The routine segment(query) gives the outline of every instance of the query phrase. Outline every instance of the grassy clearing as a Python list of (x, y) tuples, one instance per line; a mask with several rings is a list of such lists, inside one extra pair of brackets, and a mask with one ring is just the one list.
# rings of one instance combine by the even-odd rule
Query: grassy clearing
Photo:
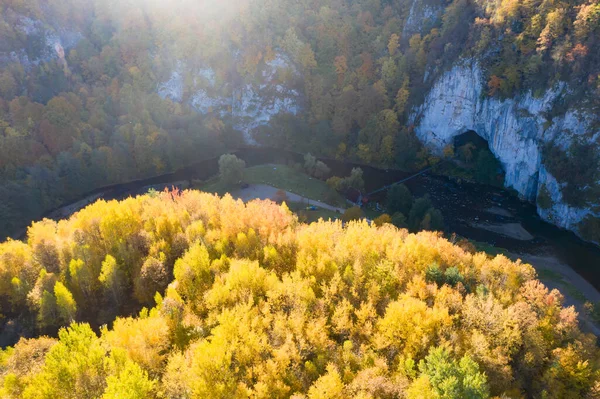
[[(317, 200), (334, 206), (345, 207), (345, 201), (343, 197), (329, 186), (323, 181), (316, 179), (285, 165), (260, 165), (244, 169), (244, 182), (251, 184), (266, 184), (283, 190), (288, 191), (313, 200)], [(203, 191), (216, 193), (222, 195), (238, 188), (237, 185), (226, 185), (218, 176), (197, 187), (194, 187)]]
[(564, 284), (566, 293), (576, 300), (582, 303), (588, 302), (588, 298), (579, 290), (574, 286), (570, 284), (566, 283)]
[(206, 192), (213, 193), (217, 194), (221, 196), (238, 188), (238, 185), (233, 185), (227, 184), (220, 179), (220, 176), (216, 176), (206, 181), (193, 181), (191, 188), (199, 190)]
[(548, 269), (542, 268), (538, 268), (537, 271), (538, 277), (540, 280), (544, 280), (551, 281), (556, 283), (565, 284), (564, 278), (563, 275), (555, 271)]
[(477, 252), (484, 252), (493, 257), (499, 255), (503, 255), (508, 256), (509, 251), (506, 249), (500, 247), (496, 247), (488, 243), (473, 240), (469, 240), (475, 247)]

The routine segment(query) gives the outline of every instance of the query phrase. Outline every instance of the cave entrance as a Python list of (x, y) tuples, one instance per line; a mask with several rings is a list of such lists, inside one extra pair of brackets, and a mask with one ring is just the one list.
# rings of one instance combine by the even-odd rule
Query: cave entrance
[(464, 133), (455, 136), (453, 142), (456, 164), (458, 168), (458, 172), (465, 177), (473, 179), (482, 183), (502, 187), (504, 182), (504, 170), (501, 163), (493, 154), (486, 139), (485, 139), (472, 130), (469, 130)]
[(481, 149), (487, 149), (489, 152), (489, 146), (487, 141), (473, 130), (469, 130), (461, 134), (454, 137), (454, 141), (453, 143), (455, 148), (461, 147), (469, 143), (473, 144), (476, 148)]

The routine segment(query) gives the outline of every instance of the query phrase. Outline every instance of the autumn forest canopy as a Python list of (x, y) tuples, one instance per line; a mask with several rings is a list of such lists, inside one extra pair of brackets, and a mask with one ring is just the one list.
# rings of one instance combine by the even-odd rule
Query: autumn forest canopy
[(46, 220), (31, 225), (26, 242), (10, 241), (0, 244), (0, 311), (5, 319), (3, 338), (11, 331), (31, 336), (0, 352), (0, 396), (8, 398), (387, 398), (596, 398), (600, 391), (599, 354), (594, 335), (581, 333), (574, 307), (563, 307), (563, 295), (540, 284), (532, 266), (475, 252), (467, 242), (452, 243), (434, 231), (411, 234), (388, 223), (376, 228), (364, 221), (303, 224), (284, 205), (258, 200), (247, 202), (195, 191), (164, 192), (118, 201), (100, 201), (59, 222)]
[[(370, 223), (359, 206), (340, 211), (343, 195), (355, 191), (360, 205), (366, 181), (359, 166), (339, 177), (329, 168), (336, 159), (409, 173), (435, 165), (442, 155), (430, 153), (415, 136), (415, 112), (436, 79), (456, 64), (475, 62), (481, 67), (484, 98), (503, 100), (527, 93), (539, 99), (551, 87), (569, 85), (564, 95), (545, 108), (548, 124), (571, 104), (593, 115), (600, 115), (600, 4), (587, 0), (11, 0), (0, 1), (0, 398), (56, 399), (229, 398), (359, 399), (600, 398), (600, 354), (595, 337), (580, 330), (576, 308), (565, 306), (564, 295), (543, 285), (530, 265), (477, 251), (470, 241), (428, 230), (444, 229), (442, 213), (427, 195), (416, 199), (404, 185), (393, 186), (381, 201), (387, 213)], [(106, 186), (160, 176), (211, 158), (220, 174), (207, 183), (229, 190), (277, 177), (322, 197), (325, 209), (289, 203), (303, 212), (292, 213), (285, 202), (294, 187), (275, 187), (278, 204), (269, 200), (243, 201), (193, 190), (153, 191), (119, 201), (97, 200), (63, 220), (41, 219), (46, 212)], [(555, 140), (539, 149), (565, 203), (582, 207), (595, 202), (600, 158), (590, 143)], [(442, 149), (462, 177), (502, 186), (502, 166), (485, 142), (480, 148), (470, 142)], [(298, 153), (304, 164), (250, 167), (230, 153), (249, 144)], [(299, 217), (326, 209), (340, 219), (304, 224)], [(538, 198), (540, 210), (554, 206), (549, 187), (542, 186)], [(585, 227), (586, 237), (600, 238), (600, 219), (594, 216)], [(3, 239), (24, 231), (24, 240)]]

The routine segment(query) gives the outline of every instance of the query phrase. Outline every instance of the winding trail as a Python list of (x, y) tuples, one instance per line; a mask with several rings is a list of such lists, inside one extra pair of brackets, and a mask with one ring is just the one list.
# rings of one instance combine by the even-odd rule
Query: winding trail
[[(233, 197), (241, 199), (245, 202), (254, 199), (271, 199), (275, 197), (275, 195), (280, 189), (275, 187), (263, 184), (254, 184), (256, 185), (251, 185), (246, 188), (242, 188), (234, 190), (230, 193)], [(344, 213), (345, 209), (343, 208), (333, 206), (320, 201), (304, 197), (289, 191), (285, 191), (287, 196), (287, 201), (306, 203), (317, 207), (336, 212)]]

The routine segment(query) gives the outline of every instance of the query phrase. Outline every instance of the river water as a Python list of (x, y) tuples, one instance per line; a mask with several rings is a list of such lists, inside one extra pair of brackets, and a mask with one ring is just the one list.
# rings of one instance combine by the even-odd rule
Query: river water
[[(542, 221), (538, 216), (534, 205), (521, 200), (507, 190), (494, 187), (450, 178), (427, 173), (409, 180), (405, 184), (416, 197), (428, 195), (436, 208), (441, 210), (448, 231), (470, 239), (507, 249), (511, 252), (519, 254), (552, 255), (576, 271), (596, 288), (600, 291), (600, 273), (595, 272), (600, 265), (600, 248), (585, 242), (572, 233)], [(84, 196), (79, 200), (47, 213), (45, 216), (56, 219), (64, 217), (96, 198), (119, 199), (146, 192), (151, 185), (159, 189), (181, 182), (194, 179), (205, 180), (217, 174), (218, 170), (218, 158), (202, 161), (173, 173), (98, 189)], [(333, 174), (339, 176), (347, 176), (353, 167), (359, 166), (363, 169), (366, 193), (404, 178), (410, 174), (402, 171), (382, 169), (334, 160), (324, 160), (331, 169)], [(237, 156), (245, 160), (248, 167), (267, 163), (286, 164), (293, 162), (303, 162), (303, 155), (280, 150), (260, 148), (245, 148), (236, 152)], [(482, 224), (494, 225), (519, 224), (533, 237), (527, 240), (519, 239), (482, 228)], [(386, 194), (382, 193), (370, 199), (374, 201), (383, 201)]]

